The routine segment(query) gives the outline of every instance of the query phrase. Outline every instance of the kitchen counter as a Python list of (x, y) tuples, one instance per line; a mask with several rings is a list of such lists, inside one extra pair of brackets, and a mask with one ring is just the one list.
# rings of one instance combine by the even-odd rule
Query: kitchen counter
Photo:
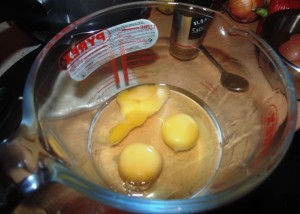
[[(60, 213), (64, 214), (73, 213), (73, 214), (80, 213), (125, 213), (127, 212), (122, 212), (103, 205), (89, 199), (75, 191), (65, 186), (58, 184), (50, 184), (35, 193), (31, 197), (24, 201), (24, 203), (15, 210), (14, 214), (41, 213)], [(36, 43), (31, 37), (15, 26), (4, 23), (0, 23), (0, 76), (12, 65), (20, 59), (40, 46), (40, 44)], [(257, 22), (246, 25), (240, 25), (244, 28), (255, 30)], [(300, 127), (300, 117), (298, 114), (297, 123), (297, 131)], [(298, 109), (300, 109), (300, 102), (298, 102)]]

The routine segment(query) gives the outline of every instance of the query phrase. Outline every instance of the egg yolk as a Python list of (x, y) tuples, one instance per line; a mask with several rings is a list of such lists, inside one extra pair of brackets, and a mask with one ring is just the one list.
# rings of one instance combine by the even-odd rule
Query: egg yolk
[(160, 110), (160, 109), (169, 97), (169, 90), (167, 86), (163, 85), (141, 85), (129, 90), (125, 90), (121, 92), (117, 95), (117, 103), (119, 104), (121, 113), (125, 119), (110, 130), (108, 140), (111, 145), (115, 145), (121, 142), (129, 133), (133, 129), (143, 124), (149, 117), (155, 113)]
[(144, 184), (150, 184), (157, 179), (160, 174), (162, 170), (162, 159), (160, 154), (153, 146), (142, 143), (133, 143), (128, 145), (124, 148), (120, 154), (118, 165), (119, 172), (120, 176), (123, 180), (132, 184), (137, 184), (135, 185)]
[(199, 129), (196, 122), (195, 121), (192, 117), (186, 114), (176, 114), (167, 118), (164, 122), (162, 126), (162, 137), (165, 143), (174, 150), (177, 151), (182, 151), (190, 149), (195, 146), (198, 139), (199, 133)]

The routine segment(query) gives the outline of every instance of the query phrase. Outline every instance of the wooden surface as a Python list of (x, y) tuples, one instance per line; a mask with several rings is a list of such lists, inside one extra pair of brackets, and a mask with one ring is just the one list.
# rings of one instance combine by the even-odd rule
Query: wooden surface
[(104, 205), (92, 200), (69, 188), (60, 184), (53, 184), (48, 185), (36, 192), (30, 197), (21, 204), (14, 212), (14, 214), (70, 214), (117, 214), (115, 213), (123, 214), (127, 213)]

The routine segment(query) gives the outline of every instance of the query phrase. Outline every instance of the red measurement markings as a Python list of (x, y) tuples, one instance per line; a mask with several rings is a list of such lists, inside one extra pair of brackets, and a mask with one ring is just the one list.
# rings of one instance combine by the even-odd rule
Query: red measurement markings
[[(100, 86), (102, 87), (98, 89), (96, 93), (97, 98), (98, 97), (104, 95), (108, 90), (109, 92), (111, 88), (115, 88), (117, 87), (114, 80), (108, 79), (110, 80), (108, 80), (104, 83), (105, 84)], [(149, 76), (145, 75), (140, 75), (138, 76), (131, 76), (130, 75), (129, 80), (138, 80), (142, 78), (146, 78)]]
[(120, 41), (119, 44), (120, 52), (121, 56), (120, 59), (121, 57), (121, 62), (123, 73), (123, 75), (125, 83), (128, 83), (129, 79), (128, 81), (128, 69), (126, 59), (126, 55), (125, 55), (126, 53), (123, 41), (122, 32), (121, 30), (118, 34), (119, 40)]
[(141, 75), (131, 76), (129, 77), (129, 81), (136, 81), (134, 80), (138, 81), (142, 79), (145, 79), (149, 77), (148, 75), (143, 74)]
[(274, 136), (276, 131), (277, 125), (277, 107), (274, 105), (270, 105), (266, 110), (263, 120), (264, 124), (264, 136), (263, 143), (261, 151), (261, 155), (264, 156), (271, 145), (273, 141)]
[(127, 54), (126, 59), (127, 57), (127, 64), (132, 68), (134, 68), (142, 66), (153, 63), (155, 61), (160, 57), (153, 52), (149, 50), (142, 50), (144, 51), (139, 51), (132, 53)]
[(150, 24), (144, 24), (146, 25), (142, 25), (141, 24), (140, 29), (145, 30), (151, 30), (156, 28), (156, 25)]
[(126, 55), (121, 55), (121, 62), (123, 71), (124, 79), (125, 83), (128, 83), (129, 81), (128, 73), (128, 69), (126, 59)]
[(138, 25), (137, 27), (133, 27), (123, 28), (122, 31), (128, 31), (140, 29), (140, 28)]
[[(89, 66), (85, 66), (87, 70), (93, 70), (93, 72), (92, 73), (96, 71), (99, 67), (100, 65), (100, 68), (103, 67), (103, 62), (110, 62), (108, 61), (113, 60), (115, 59), (111, 59), (112, 56), (109, 51), (107, 51), (107, 49), (102, 52), (100, 51), (95, 52), (94, 56), (88, 57), (84, 59), (85, 63), (90, 64), (88, 63), (92, 64)], [(100, 61), (98, 60), (101, 59)]]
[(170, 43), (173, 44), (174, 44), (179, 47), (186, 48), (195, 48), (195, 46), (188, 45), (184, 45), (177, 42), (173, 40), (172, 39)]
[(97, 90), (96, 94), (101, 94), (99, 93), (103, 94), (104, 89), (106, 92), (107, 89), (112, 87), (115, 86), (114, 82), (116, 81), (112, 80), (107, 80), (102, 86), (101, 84), (101, 88)]
[(156, 28), (157, 28), (157, 26), (153, 24), (145, 24), (143, 25), (132, 27), (123, 28), (122, 31), (139, 30), (137, 29), (144, 30), (152, 30)]
[(202, 81), (204, 82), (200, 82), (200, 85), (206, 88), (210, 93), (216, 97), (218, 97), (218, 91), (217, 87), (215, 87), (210, 83), (206, 81)]
[(120, 81), (117, 68), (117, 64), (115, 59), (111, 60), (111, 63), (114, 76), (115, 80), (116, 85), (117, 84), (120, 84)]
[(105, 45), (101, 47), (94, 50), (90, 52), (86, 55), (84, 56), (84, 60), (94, 57), (94, 55), (99, 55), (97, 56), (101, 57), (105, 55), (107, 55), (107, 54), (106, 50), (107, 51), (106, 47), (108, 46)]
[(111, 69), (110, 64), (105, 64), (94, 71), (92, 75), (91, 75), (83, 81), (80, 81), (80, 83), (79, 88), (84, 89), (84, 87), (89, 87), (87, 86), (93, 85), (102, 79), (106, 77), (104, 76), (111, 72)]
[[(278, 123), (277, 107), (276, 106), (272, 104), (266, 108), (262, 119), (263, 131), (263, 141), (261, 146), (259, 147), (260, 149), (254, 162), (251, 163), (250, 167), (253, 168), (257, 168), (257, 166), (261, 164), (262, 160), (265, 159), (271, 145), (273, 144), (276, 131)], [(273, 167), (274, 161), (270, 162), (266, 169), (268, 170), (269, 169)]]
[(110, 62), (111, 68), (113, 72), (114, 78), (116, 84), (120, 84), (120, 79), (118, 73), (117, 61), (116, 60), (114, 54), (113, 47), (109, 46), (108, 51), (111, 61)]
[(115, 84), (115, 80), (108, 80), (104, 83), (105, 84), (100, 86), (102, 87), (98, 89), (94, 96), (93, 96), (89, 99), (87, 103), (90, 104), (95, 100), (101, 99), (99, 98), (104, 95), (108, 90), (109, 92), (111, 88), (116, 86)]
[[(88, 59), (93, 59), (97, 54), (99, 58), (102, 57), (102, 58), (106, 55), (108, 55), (107, 50), (106, 48), (105, 50), (106, 45), (102, 47), (98, 49), (98, 48), (92, 51), (86, 55), (85, 54), (82, 58), (78, 58), (74, 60), (71, 64), (72, 65), (69, 69), (69, 73), (73, 73), (80, 65), (81, 67), (83, 63), (87, 70), (89, 70), (92, 68), (85, 64), (88, 63), (89, 63), (90, 60)], [(95, 62), (94, 64), (93, 62), (91, 66), (95, 66)]]
[(133, 63), (141, 61), (146, 61), (151, 62), (157, 60), (159, 57), (158, 56), (153, 54), (154, 55), (147, 55), (149, 56), (145, 55), (141, 55), (136, 58), (130, 59), (127, 60), (128, 63)]

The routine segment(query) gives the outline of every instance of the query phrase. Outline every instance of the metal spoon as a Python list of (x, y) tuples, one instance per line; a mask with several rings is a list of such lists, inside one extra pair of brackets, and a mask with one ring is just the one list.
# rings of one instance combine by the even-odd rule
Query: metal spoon
[(217, 68), (220, 71), (221, 77), (220, 81), (223, 87), (224, 87), (231, 91), (236, 92), (244, 92), (248, 90), (249, 86), (249, 82), (244, 78), (240, 76), (229, 72), (224, 69), (215, 59), (210, 53), (204, 46), (200, 46), (202, 47), (200, 48), (207, 57)]

